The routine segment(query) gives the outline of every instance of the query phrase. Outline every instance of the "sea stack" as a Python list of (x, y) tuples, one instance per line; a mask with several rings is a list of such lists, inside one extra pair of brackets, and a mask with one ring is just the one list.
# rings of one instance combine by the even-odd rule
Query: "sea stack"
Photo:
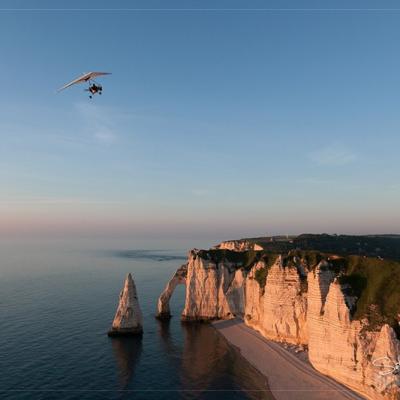
[(109, 336), (119, 336), (142, 335), (143, 329), (142, 314), (140, 308), (135, 284), (131, 274), (129, 273), (125, 280), (124, 287), (120, 294), (119, 304), (113, 321), (111, 330), (108, 333)]

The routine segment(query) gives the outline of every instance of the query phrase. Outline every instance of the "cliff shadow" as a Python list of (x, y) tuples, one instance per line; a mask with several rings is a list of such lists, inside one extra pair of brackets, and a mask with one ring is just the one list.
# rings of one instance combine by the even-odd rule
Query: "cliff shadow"
[[(230, 345), (222, 335), (209, 323), (193, 322), (185, 322), (181, 324), (184, 335), (184, 344), (182, 357), (181, 384), (186, 390), (193, 391), (190, 398), (206, 400), (218, 399), (223, 400), (237, 400), (241, 399), (256, 400), (273, 400), (274, 398), (269, 389), (267, 379), (246, 361), (234, 347)], [(238, 323), (241, 321), (231, 320), (221, 322)]]
[(117, 366), (119, 387), (121, 389), (126, 389), (133, 377), (136, 367), (139, 363), (143, 348), (141, 336), (133, 336), (131, 337), (115, 337), (111, 339), (112, 347)]

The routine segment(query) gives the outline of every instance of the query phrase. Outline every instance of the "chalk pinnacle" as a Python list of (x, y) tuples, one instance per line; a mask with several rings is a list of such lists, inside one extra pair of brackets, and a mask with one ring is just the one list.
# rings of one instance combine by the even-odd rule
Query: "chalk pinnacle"
[(142, 334), (143, 330), (142, 325), (143, 325), (142, 316), (137, 295), (136, 287), (130, 272), (125, 279), (124, 287), (120, 294), (119, 304), (113, 321), (111, 330), (108, 333), (109, 336), (133, 335)]

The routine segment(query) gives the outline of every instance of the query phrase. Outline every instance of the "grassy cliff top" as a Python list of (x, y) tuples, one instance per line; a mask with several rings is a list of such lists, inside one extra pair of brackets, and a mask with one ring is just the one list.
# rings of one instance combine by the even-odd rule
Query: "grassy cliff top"
[(296, 249), (320, 251), (326, 253), (331, 253), (343, 255), (364, 255), (370, 257), (379, 257), (388, 258), (400, 261), (400, 235), (340, 235), (318, 234), (302, 234), (297, 236), (278, 236), (251, 238), (247, 238), (239, 240), (257, 244), (266, 250), (279, 253)]
[(400, 262), (392, 260), (380, 259), (361, 256), (348, 256), (342, 258), (343, 266), (343, 271), (339, 279), (340, 283), (349, 285), (353, 294), (358, 298), (354, 312), (353, 318), (360, 319), (367, 317), (370, 323), (372, 329), (380, 326), (384, 323), (388, 323), (397, 329), (400, 312)]
[(252, 266), (264, 256), (266, 255), (273, 259), (271, 262), (273, 263), (278, 255), (279, 254), (273, 254), (269, 252), (251, 250), (243, 251), (238, 251), (223, 249), (211, 249), (207, 250), (199, 250), (198, 255), (203, 259), (209, 260), (215, 263), (219, 263), (223, 261), (227, 261), (233, 264), (238, 268), (243, 268), (247, 270), (251, 269)]
[(240, 252), (223, 249), (212, 249), (208, 250), (199, 250), (198, 255), (202, 258), (218, 263), (228, 261), (236, 268), (242, 268), (248, 271), (257, 261), (264, 260), (265, 267), (256, 272), (255, 278), (263, 289), (267, 278), (268, 272), (280, 253), (282, 257), (283, 266), (296, 266), (300, 262), (306, 270), (313, 270), (321, 260), (328, 260), (329, 268), (334, 271), (347, 294), (357, 296), (356, 307), (352, 310), (353, 318), (360, 320), (364, 318), (368, 318), (371, 330), (377, 329), (384, 323), (388, 323), (397, 329), (400, 312), (400, 261), (375, 257), (369, 257), (362, 255), (343, 255), (330, 252), (326, 253), (316, 250), (302, 250), (298, 249), (281, 252), (271, 251), (267, 249), (258, 251), (250, 250)]

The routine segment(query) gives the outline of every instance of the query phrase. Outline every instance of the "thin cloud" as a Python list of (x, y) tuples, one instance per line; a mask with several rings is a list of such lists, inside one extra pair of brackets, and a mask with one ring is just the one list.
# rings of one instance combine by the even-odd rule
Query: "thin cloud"
[(110, 144), (116, 141), (117, 137), (114, 132), (108, 129), (109, 128), (104, 128), (102, 129), (97, 131), (94, 134), (95, 140), (96, 138), (99, 142), (107, 144)]
[(193, 195), (199, 197), (203, 197), (208, 195), (209, 193), (210, 192), (206, 189), (196, 188), (198, 189), (193, 189), (192, 192)]
[(24, 204), (47, 205), (61, 205), (59, 204), (68, 205), (82, 205), (87, 204), (92, 205), (97, 204), (101, 205), (112, 204), (124, 204), (127, 202), (121, 201), (107, 200), (103, 200), (80, 198), (66, 198), (44, 197), (26, 197), (22, 198), (17, 198), (1, 199), (0, 204)]
[(296, 180), (296, 183), (300, 184), (319, 185), (330, 185), (335, 182), (333, 180), (314, 178), (316, 177), (304, 177), (306, 178), (301, 178)]
[(352, 163), (357, 159), (357, 155), (349, 149), (342, 146), (336, 145), (330, 145), (332, 146), (325, 147), (311, 153), (309, 155), (310, 160), (320, 165), (333, 166), (343, 166)]
[(90, 136), (98, 142), (104, 144), (113, 144), (118, 138), (116, 125), (118, 117), (110, 109), (96, 105), (87, 103), (77, 103), (75, 106), (82, 118), (88, 132)]
[(396, 191), (396, 192), (400, 191), (400, 184), (396, 184), (398, 183), (389, 185), (389, 188), (387, 188), (391, 191)]

